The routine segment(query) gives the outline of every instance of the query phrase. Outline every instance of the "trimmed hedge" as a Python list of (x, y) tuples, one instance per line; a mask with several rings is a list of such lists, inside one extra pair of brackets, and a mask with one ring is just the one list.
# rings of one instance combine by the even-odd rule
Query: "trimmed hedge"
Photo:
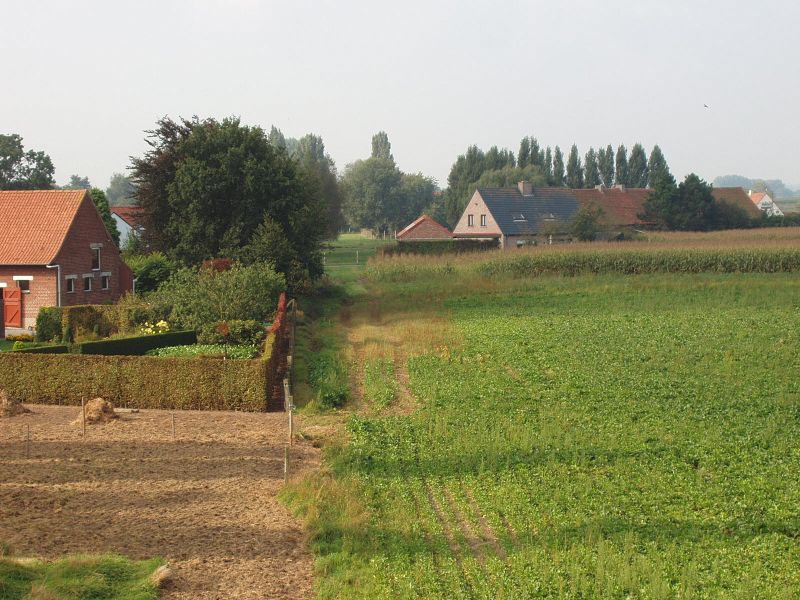
[(54, 340), (60, 341), (62, 337), (62, 317), (63, 311), (61, 307), (41, 307), (36, 320), (36, 332), (35, 339), (40, 342), (48, 342)]
[(86, 342), (76, 345), (72, 350), (77, 354), (141, 356), (154, 349), (164, 347), (197, 344), (197, 335), (195, 331), (177, 331), (159, 334)]
[(378, 247), (376, 251), (379, 256), (389, 256), (410, 254), (427, 255), (453, 254), (486, 251), (498, 249), (498, 240), (452, 239), (435, 241), (404, 241)]
[(118, 319), (118, 310), (116, 305), (74, 305), (62, 307), (61, 332), (62, 340), (66, 342), (80, 341), (88, 337), (107, 337), (119, 332)]
[(19, 353), (52, 354), (64, 354), (69, 352), (69, 347), (66, 345), (47, 345), (45, 346), (37, 346), (26, 348), (13, 349), (12, 352)]
[(0, 388), (23, 403), (70, 405), (80, 406), (82, 398), (102, 397), (121, 407), (148, 409), (180, 409), (262, 411), (266, 409), (269, 359), (229, 360), (202, 358), (190, 359), (131, 356), (34, 355), (30, 352), (0, 353)]

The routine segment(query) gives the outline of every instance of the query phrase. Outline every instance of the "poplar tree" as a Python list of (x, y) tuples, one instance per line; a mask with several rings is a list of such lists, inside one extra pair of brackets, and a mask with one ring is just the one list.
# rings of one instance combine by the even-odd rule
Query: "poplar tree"
[(594, 149), (590, 148), (588, 152), (586, 153), (584, 163), (584, 182), (586, 188), (593, 188), (601, 183), (600, 175), (598, 167), (598, 162), (597, 155)]
[(517, 158), (517, 162), (520, 167), (524, 167), (530, 164), (530, 145), (529, 138), (526, 136), (520, 140), (520, 146)]
[(584, 176), (583, 169), (576, 144), (573, 144), (570, 151), (567, 163), (566, 172), (566, 181), (567, 187), (574, 189), (582, 188), (584, 183)]
[(537, 139), (531, 136), (530, 141), (530, 164), (535, 165), (541, 166), (543, 161), (543, 156)]
[(671, 175), (665, 158), (659, 146), (655, 145), (652, 150), (650, 155), (648, 167), (648, 185), (650, 188), (654, 188), (660, 179), (671, 177)]
[(601, 149), (598, 154), (598, 166), (602, 183), (607, 187), (611, 187), (614, 182), (614, 152), (612, 147), (609, 143), (605, 150)]
[(648, 181), (648, 167), (646, 154), (644, 148), (640, 143), (636, 143), (632, 148), (630, 158), (628, 162), (628, 181), (630, 186), (634, 188), (646, 188)]
[(559, 146), (556, 146), (553, 157), (553, 182), (556, 187), (563, 187), (565, 184), (565, 167), (562, 153)]
[(545, 151), (543, 168), (544, 172), (548, 185), (553, 185), (552, 153), (551, 148), (548, 146)]
[(615, 163), (615, 171), (616, 175), (615, 180), (615, 184), (628, 185), (629, 177), (627, 154), (625, 146), (621, 144), (617, 149)]

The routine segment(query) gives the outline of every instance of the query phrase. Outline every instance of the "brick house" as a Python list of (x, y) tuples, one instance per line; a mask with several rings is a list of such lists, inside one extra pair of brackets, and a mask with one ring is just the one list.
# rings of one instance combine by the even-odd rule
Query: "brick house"
[(434, 241), (449, 240), (453, 237), (451, 231), (431, 217), (427, 215), (422, 215), (398, 233), (396, 237), (399, 242), (410, 241)]
[(119, 246), (124, 247), (128, 239), (132, 234), (141, 235), (144, 229), (141, 216), (142, 212), (141, 208), (134, 206), (118, 206), (110, 208), (111, 215), (115, 222), (120, 235)]
[(111, 303), (133, 287), (133, 275), (129, 267), (122, 261), (119, 250), (111, 238), (87, 190), (46, 190), (42, 191), (0, 191), (0, 288), (3, 300), (3, 322), (7, 331), (14, 329), (33, 329), (40, 307)]

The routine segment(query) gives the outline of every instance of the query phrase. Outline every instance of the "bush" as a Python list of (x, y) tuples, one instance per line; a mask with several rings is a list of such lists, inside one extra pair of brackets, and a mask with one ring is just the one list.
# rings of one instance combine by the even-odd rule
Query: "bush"
[(60, 340), (62, 336), (62, 314), (63, 312), (61, 307), (41, 307), (36, 322), (36, 341), (45, 342), (56, 340)]
[(152, 350), (147, 353), (150, 356), (185, 358), (196, 358), (201, 357), (234, 359), (232, 360), (252, 359), (258, 356), (259, 350), (257, 346), (247, 345), (203, 344), (195, 344), (193, 345), (186, 345), (165, 347)]
[(268, 362), (264, 360), (246, 360), (226, 361), (200, 358), (192, 360), (141, 356), (98, 356), (34, 354), (30, 351), (0, 353), (0, 388), (24, 403), (72, 405), (80, 406), (82, 398), (102, 397), (118, 406), (145, 409), (174, 409), (263, 411), (266, 407)]
[(136, 291), (140, 293), (145, 293), (155, 291), (164, 282), (168, 280), (171, 275), (177, 271), (178, 265), (161, 252), (154, 252), (150, 254), (127, 256), (125, 262), (132, 270), (136, 279)]
[(34, 341), (33, 335), (25, 333), (27, 334), (8, 335), (5, 337), (6, 341), (13, 342), (30, 342)]
[(39, 345), (16, 348), (16, 344), (21, 342), (15, 342), (15, 346), (11, 351), (17, 353), (42, 354), (64, 354), (69, 352), (69, 347), (66, 345)]
[(85, 340), (106, 337), (119, 332), (117, 307), (113, 305), (75, 305), (62, 307), (61, 338), (63, 342), (77, 342)]
[(380, 246), (375, 250), (379, 256), (389, 256), (409, 254), (431, 255), (452, 254), (494, 250), (498, 249), (498, 241), (492, 240), (452, 239), (453, 240), (430, 241), (412, 241), (400, 242), (390, 245)]
[(75, 346), (72, 350), (78, 354), (141, 356), (149, 351), (158, 348), (196, 343), (197, 339), (196, 332), (192, 331), (177, 331), (160, 334), (84, 342)]
[(220, 326), (223, 323), (217, 323), (203, 327), (198, 334), (198, 343), (203, 344), (233, 344), (253, 346), (260, 346), (263, 342), (266, 336), (266, 328), (264, 324), (258, 321), (252, 320), (233, 320), (224, 322), (230, 333), (226, 336), (221, 333)]
[(116, 305), (116, 319), (120, 332), (136, 332), (147, 323), (155, 323), (169, 318), (172, 308), (169, 302), (157, 299), (151, 296), (144, 300), (140, 297), (132, 294), (126, 294), (119, 299)]
[(285, 288), (285, 281), (282, 275), (278, 274), (267, 263), (259, 263), (247, 267), (235, 265), (228, 270), (219, 272), (209, 269), (183, 269), (177, 272), (151, 296), (152, 301), (173, 305), (169, 320), (183, 328), (199, 330), (223, 321), (242, 320), (261, 320), (272, 316), (280, 293)]

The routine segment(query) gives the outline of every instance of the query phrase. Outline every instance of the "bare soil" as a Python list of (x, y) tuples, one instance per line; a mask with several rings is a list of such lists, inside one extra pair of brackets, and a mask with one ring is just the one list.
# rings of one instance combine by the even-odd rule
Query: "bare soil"
[[(171, 411), (143, 410), (88, 429), (84, 441), (80, 425), (73, 425), (76, 407), (30, 406), (33, 412), (0, 420), (0, 540), (9, 544), (15, 555), (54, 558), (77, 552), (114, 552), (138, 559), (162, 556), (174, 572), (161, 597), (170, 600), (218, 599), (305, 598), (313, 596), (312, 558), (301, 525), (275, 497), (283, 485), (283, 458), (288, 426), (284, 414), (189, 411), (174, 411), (176, 438), (172, 437)], [(298, 439), (290, 451), (291, 475), (319, 467), (320, 453), (308, 443)], [(26, 426), (30, 426), (30, 457), (26, 457)]]

